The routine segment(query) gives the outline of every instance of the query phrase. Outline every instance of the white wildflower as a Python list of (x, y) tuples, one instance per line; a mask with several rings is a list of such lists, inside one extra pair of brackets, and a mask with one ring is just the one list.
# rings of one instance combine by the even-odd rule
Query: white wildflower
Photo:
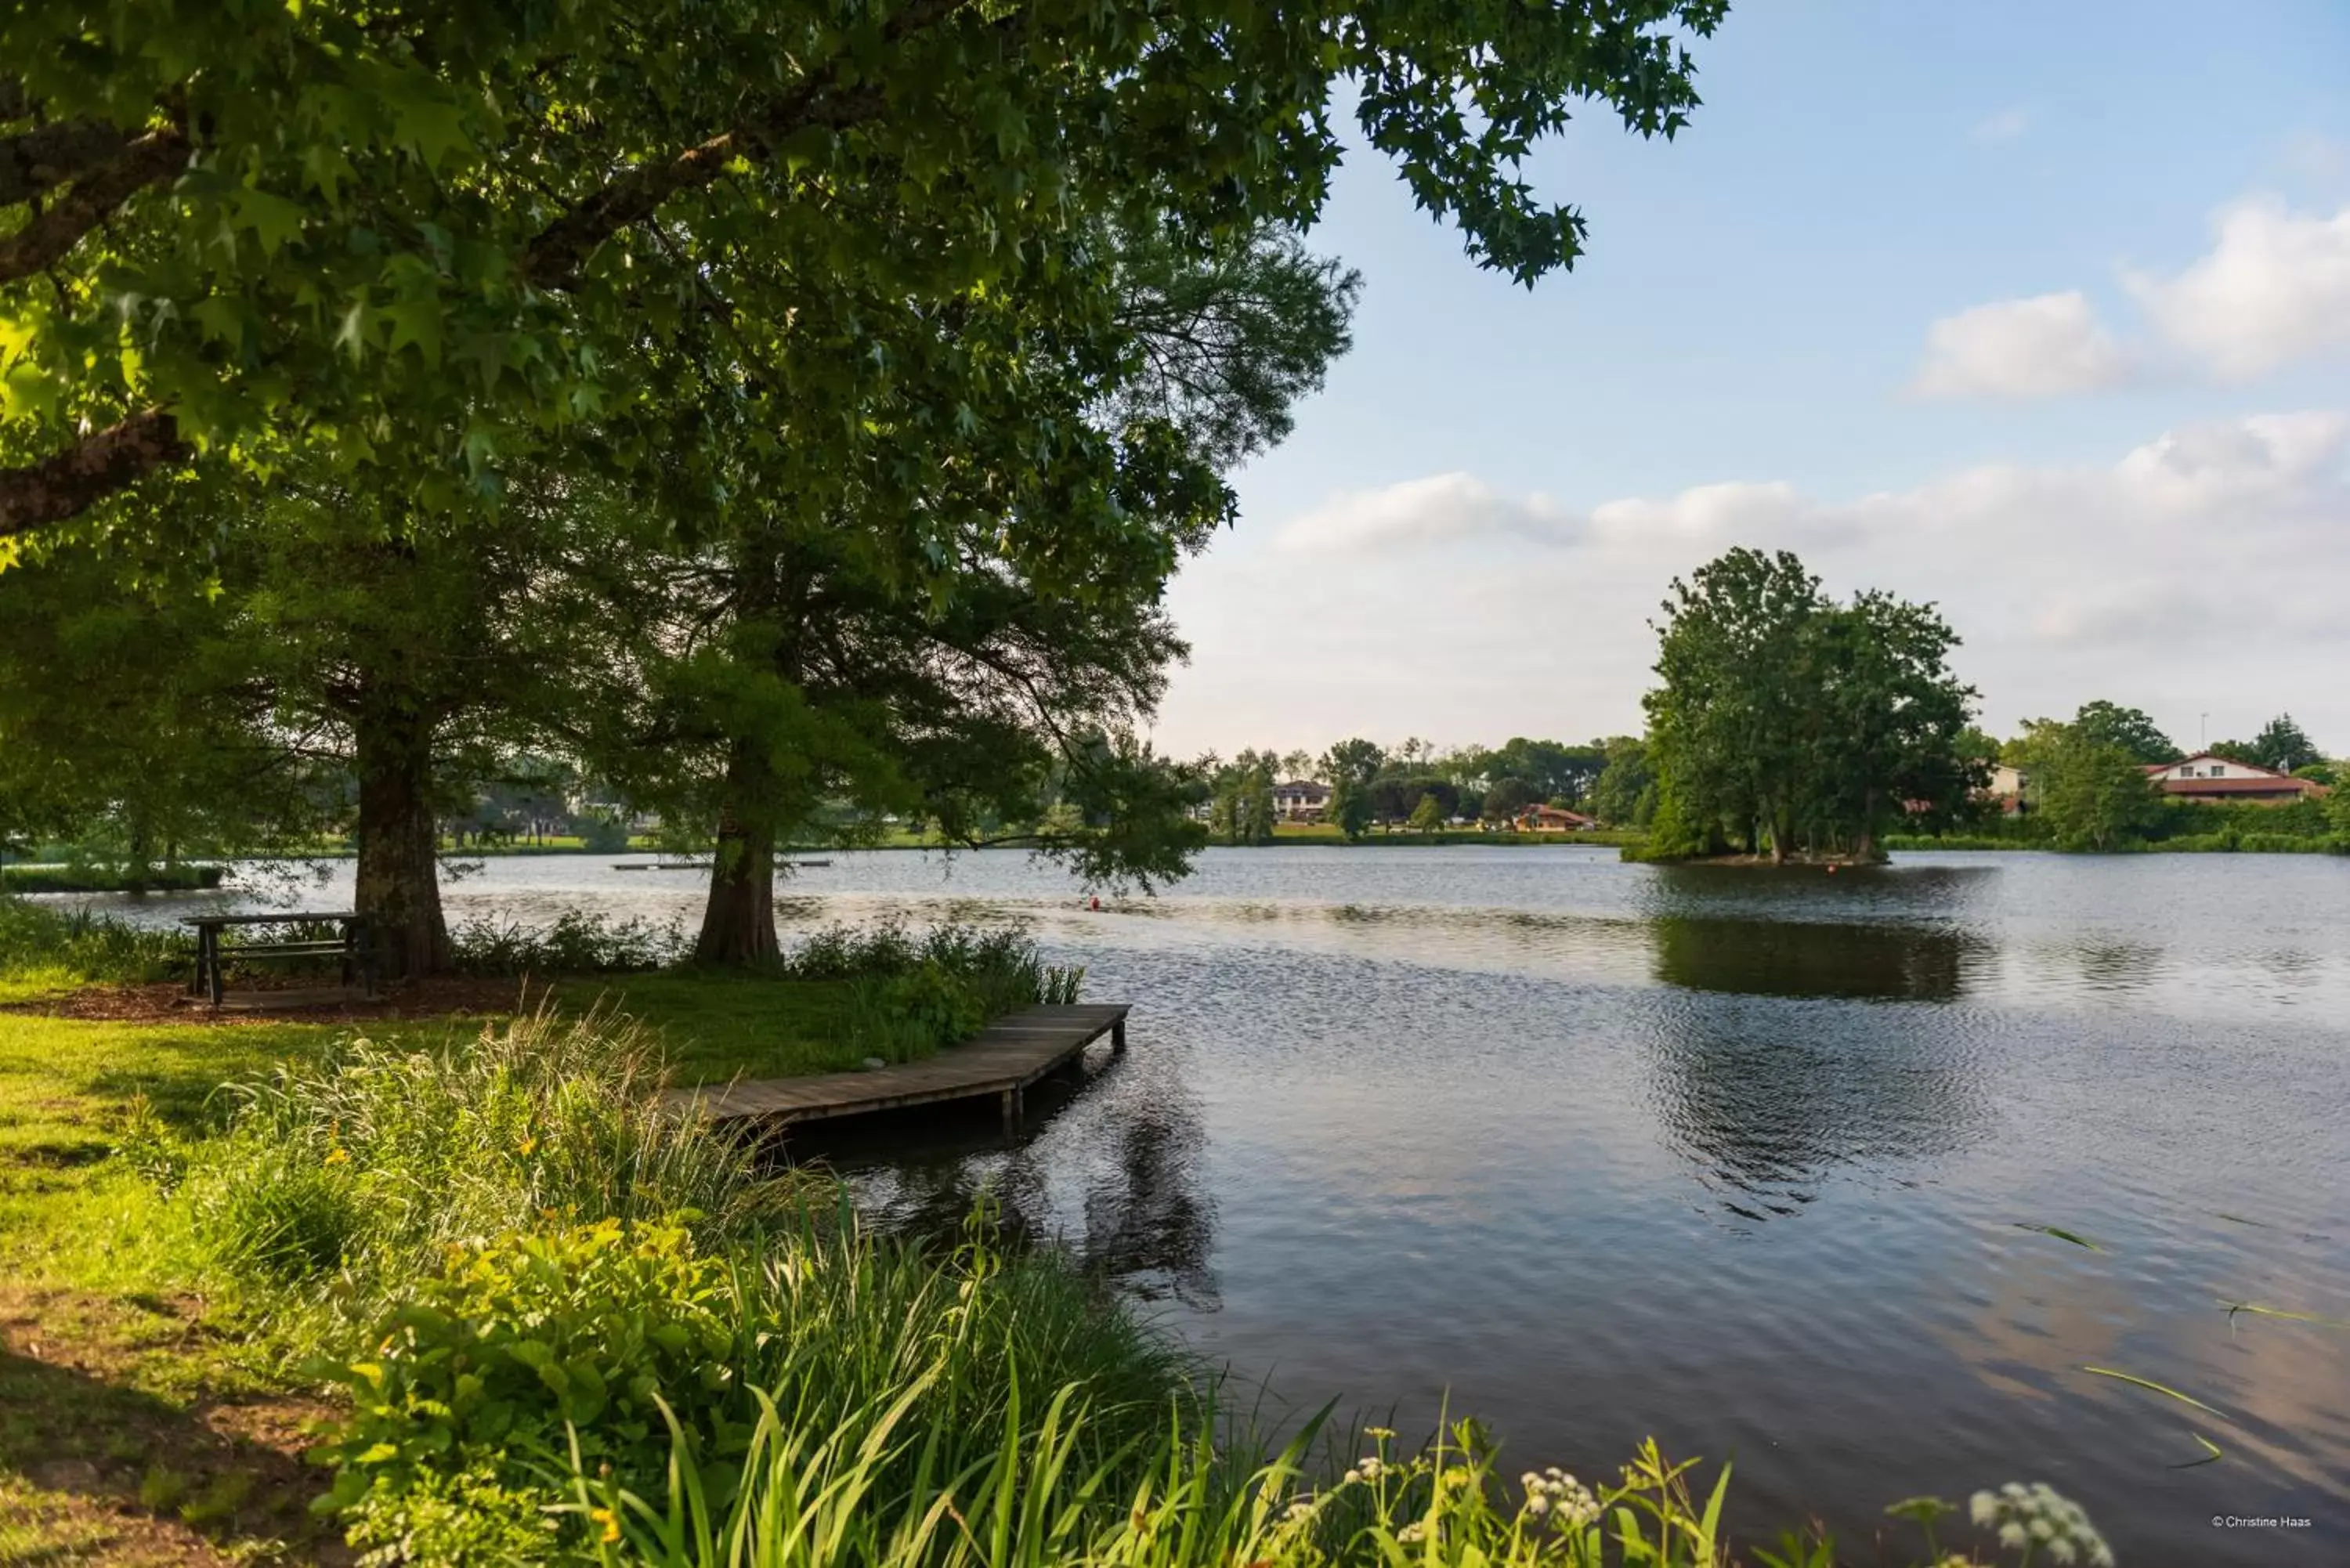
[(2090, 1521), (2085, 1511), (2044, 1482), (2025, 1485), (2010, 1481), (1994, 1492), (1977, 1492), (1970, 1501), (1970, 1514), (1978, 1528), (1996, 1528), (1997, 1538), (2004, 1548), (2038, 1554), (2044, 1547), (2046, 1561), (2059, 1568), (2085, 1561), (2095, 1568), (2113, 1568), (2113, 1552)]
[(1398, 1542), (1404, 1544), (1417, 1544), (1426, 1540), (1427, 1532), (1425, 1521), (1415, 1521), (1405, 1525), (1398, 1533)]

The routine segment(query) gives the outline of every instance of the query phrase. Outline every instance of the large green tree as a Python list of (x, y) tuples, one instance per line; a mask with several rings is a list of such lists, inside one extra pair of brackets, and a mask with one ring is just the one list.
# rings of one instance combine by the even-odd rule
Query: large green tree
[(1612, 737), (1602, 744), (1607, 763), (1594, 788), (1592, 798), (1594, 812), (1601, 822), (1611, 826), (1626, 826), (1646, 827), (1653, 818), (1658, 802), (1648, 742), (1634, 737)]
[[(1119, 738), (1148, 714), (1181, 646), (1159, 607), (1170, 576), (1233, 512), (1224, 471), (1277, 441), (1346, 338), (1356, 278), (1274, 230), (1242, 236), (1194, 257), (1160, 230), (1100, 226), (1103, 308), (1077, 318), (1025, 272), (943, 317), (899, 303), (892, 362), (864, 398), (876, 456), (836, 484), (826, 452), (775, 440), (775, 431), (824, 427), (823, 365), (893, 306), (865, 298), (803, 317), (785, 339), (743, 351), (738, 394), (680, 398), (684, 418), (654, 507), (677, 515), (676, 542), (622, 596), (645, 701), (618, 701), (599, 739), (596, 770), (674, 815), (716, 824), (718, 863), (697, 951), (708, 962), (757, 962), (772, 954), (775, 846), (884, 812), (920, 815), (962, 844), (1017, 843), (1070, 857), (1089, 878), (1177, 875), (1193, 841), (1181, 815), (1188, 783)], [(1245, 812), (1249, 834), (1270, 833), (1271, 756), (1263, 758), (1263, 809)], [(1082, 808), (1042, 817), (1047, 792)]]
[(2261, 766), (2289, 774), (2323, 759), (2323, 754), (2305, 732), (2288, 713), (2282, 713), (2272, 719), (2247, 746), (2251, 760)]
[(2063, 848), (2109, 852), (2150, 835), (2162, 820), (2164, 801), (2136, 751), (2112, 739), (2109, 732), (2096, 723), (2029, 721), (2012, 753), (2029, 779), (2032, 801), (2049, 833)]
[(1974, 692), (1951, 675), (1946, 660), (1958, 638), (1933, 609), (1873, 591), (1836, 604), (1792, 554), (1735, 549), (1674, 584), (1659, 629), (1659, 687), (1645, 699), (1651, 727), (1648, 760), (1658, 778), (1658, 846), (1669, 852), (1709, 853), (1732, 842), (1781, 861), (1800, 851), (1825, 850), (1873, 860), (1882, 831), (1897, 819), (1945, 820), (1961, 810), (1984, 774), (1981, 760), (1966, 754)]
[(2184, 753), (2142, 710), (2121, 706), (2103, 699), (2084, 703), (2072, 722), (2084, 740), (2121, 749), (2144, 764), (2178, 761)]
[(1687, 581), (1676, 578), (1664, 606), (1656, 670), (1661, 683), (1643, 699), (1650, 722), (1651, 762), (1659, 781), (1659, 848), (1709, 854), (1731, 844), (1755, 854), (1767, 845), (1781, 858), (1794, 847), (1800, 818), (1818, 783), (1812, 743), (1816, 621), (1828, 611), (1818, 580), (1789, 552), (1770, 555), (1741, 547), (1698, 568)]
[(1388, 761), (1383, 748), (1367, 739), (1354, 737), (1334, 743), (1325, 753), (1320, 765), (1324, 776), (1333, 791), (1329, 814), (1349, 841), (1360, 841), (1376, 817), (1371, 787)]
[(1946, 825), (1965, 810), (1989, 776), (1970, 720), (1977, 693), (1949, 672), (1948, 659), (1959, 638), (1934, 609), (1870, 590), (1831, 610), (1819, 624), (1822, 643), (1813, 670), (1819, 695), (1814, 712), (1815, 791), (1804, 825), (1822, 839), (1844, 846), (1863, 862), (1877, 858), (1877, 839), (1892, 823), (1908, 822), (1925, 829)]
[(296, 847), (319, 832), (346, 831), (357, 841), (356, 906), (369, 918), (389, 973), (431, 972), (450, 956), (438, 877), (439, 828), (522, 751), (565, 747), (581, 705), (611, 669), (615, 647), (603, 607), (643, 542), (642, 519), (580, 472), (521, 474), (504, 497), (414, 518), (380, 490), (350, 487), (331, 466), (304, 458), (263, 483), (213, 489), (195, 484), (141, 529), (117, 527), (101, 538), (49, 537), (0, 578), (0, 654), (16, 667), (0, 672), (0, 742), (47, 781), (59, 830), (82, 836), (115, 819), (158, 824), (175, 840), (220, 849)]
[[(1517, 172), (1533, 143), (1596, 100), (1642, 134), (1673, 134), (1696, 101), (1683, 37), (1712, 31), (1727, 0), (1578, 0), (1531, 8), (1508, 0), (1326, 0), (1283, 9), (1093, 0), (430, 0), (392, 10), (359, 0), (26, 0), (0, 18), (0, 208), (15, 219), (0, 247), (0, 538), (70, 519), (149, 478), (208, 465), (271, 463), (298, 447), (432, 512), (494, 479), (553, 428), (598, 421), (659, 390), (665, 363), (707, 318), (764, 348), (827, 299), (877, 296), (950, 311), (1023, 273), (1082, 317), (1101, 296), (1089, 218), (1167, 222), (1187, 244), (1317, 214), (1343, 146), (1330, 110), (1347, 98), (1364, 140), (1396, 162), (1419, 204), (1458, 223), (1475, 259), (1525, 282), (1572, 262), (1584, 244), (1580, 215), (1540, 200)], [(837, 364), (827, 443), (837, 467), (858, 456), (859, 358)]]

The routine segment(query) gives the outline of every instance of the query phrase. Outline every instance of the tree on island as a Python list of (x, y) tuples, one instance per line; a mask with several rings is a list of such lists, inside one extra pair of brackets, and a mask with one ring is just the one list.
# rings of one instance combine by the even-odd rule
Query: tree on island
[(1659, 793), (1651, 846), (1664, 856), (1715, 855), (1734, 847), (1782, 862), (1799, 854), (1831, 853), (1874, 860), (1882, 831), (1897, 821), (1935, 822), (1960, 812), (1984, 776), (1981, 763), (1960, 754), (1975, 697), (1946, 667), (1957, 637), (1932, 609), (1871, 591), (1838, 605), (1793, 555), (1739, 548), (1675, 581), (1659, 627), (1659, 687), (1643, 699), (1650, 719), (1649, 756)]

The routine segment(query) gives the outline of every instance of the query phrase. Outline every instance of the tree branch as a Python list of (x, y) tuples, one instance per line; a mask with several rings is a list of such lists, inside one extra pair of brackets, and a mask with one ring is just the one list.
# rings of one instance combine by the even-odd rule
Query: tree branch
[(167, 125), (131, 140), (119, 157), (80, 173), (62, 199), (33, 218), (23, 229), (0, 243), (0, 283), (14, 281), (46, 270), (140, 189), (171, 178), (185, 166), (191, 144), (181, 128)]
[(85, 436), (69, 450), (32, 465), (0, 470), (0, 538), (72, 517), (114, 492), (125, 489), (159, 467), (188, 461), (193, 451), (180, 436), (174, 417), (165, 410), (151, 409)]
[(130, 139), (118, 127), (99, 120), (71, 120), (43, 126), (0, 140), (0, 206), (21, 203), (55, 186), (78, 178), (123, 151)]
[[(579, 270), (606, 239), (650, 217), (670, 197), (711, 184), (738, 158), (760, 161), (771, 155), (775, 146), (799, 130), (818, 126), (838, 130), (878, 118), (886, 107), (886, 92), (876, 83), (844, 88), (839, 85), (839, 61), (818, 69), (794, 89), (715, 137), (660, 161), (637, 165), (611, 180), (543, 230), (525, 249), (522, 271), (541, 287), (560, 290), (576, 286)], [(893, 45), (947, 18), (972, 0), (914, 0), (884, 26), (885, 43)]]

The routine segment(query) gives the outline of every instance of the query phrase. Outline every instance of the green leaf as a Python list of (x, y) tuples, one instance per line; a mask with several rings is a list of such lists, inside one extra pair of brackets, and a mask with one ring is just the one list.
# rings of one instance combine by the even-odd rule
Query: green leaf
[(305, 217), (305, 209), (297, 202), (265, 191), (247, 187), (240, 191), (234, 201), (239, 223), (254, 232), (265, 256), (274, 256), (286, 242), (300, 235)]

